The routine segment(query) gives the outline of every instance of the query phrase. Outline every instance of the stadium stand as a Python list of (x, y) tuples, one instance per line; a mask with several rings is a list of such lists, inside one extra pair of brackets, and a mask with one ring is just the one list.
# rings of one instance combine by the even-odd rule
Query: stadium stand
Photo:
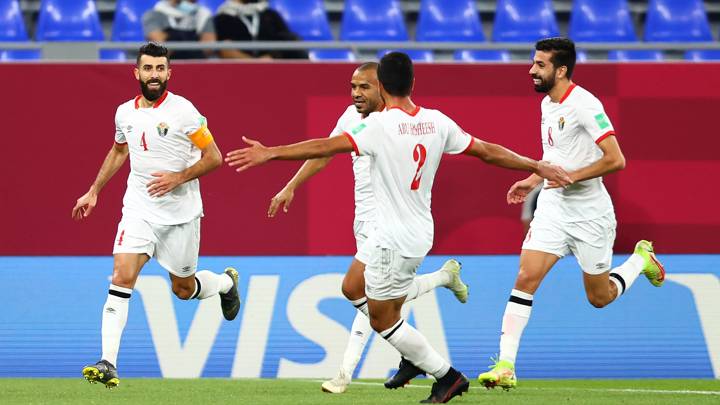
[(608, 53), (608, 60), (613, 61), (620, 61), (624, 62), (631, 61), (660, 61), (665, 60), (662, 51), (648, 50), (613, 50)]
[[(634, 59), (706, 61), (718, 60), (717, 34), (720, 29), (720, 0), (390, 0), (268, 0), (271, 6), (279, 11), (298, 35), (308, 41), (355, 41), (346, 49), (310, 49), (311, 60), (349, 61), (375, 57), (386, 52), (385, 47), (372, 49), (368, 43), (387, 42), (466, 42), (476, 49), (451, 48), (447, 45), (439, 45), (433, 50), (408, 49), (416, 61), (522, 61), (527, 60), (527, 53), (518, 43), (530, 43), (541, 37), (565, 34), (578, 41), (593, 44), (584, 49), (587, 60), (609, 59), (608, 50), (622, 50), (610, 46), (616, 41), (634, 49), (611, 53), (616, 60)], [(105, 37), (114, 42), (140, 41), (138, 17), (154, 4), (154, 0), (0, 0), (0, 42), (8, 43), (0, 53), (0, 61), (40, 58), (39, 49), (21, 49), (24, 43), (46, 50), (47, 45), (36, 45), (28, 41), (103, 41)], [(120, 50), (102, 49), (99, 58), (107, 60), (124, 60), (125, 52)], [(214, 11), (224, 0), (197, 0)], [(691, 47), (664, 45), (673, 43), (694, 43)], [(396, 43), (386, 48), (404, 48)], [(663, 48), (648, 49), (651, 45), (662, 42), (656, 46)], [(101, 48), (110, 48), (110, 43), (104, 43)], [(477, 49), (480, 44), (488, 49)]]

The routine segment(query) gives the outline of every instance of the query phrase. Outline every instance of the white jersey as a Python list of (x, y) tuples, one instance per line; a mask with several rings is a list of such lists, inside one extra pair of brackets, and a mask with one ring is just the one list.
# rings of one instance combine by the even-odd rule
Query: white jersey
[(406, 257), (424, 257), (433, 245), (434, 227), (431, 208), (431, 192), (435, 175), (443, 153), (457, 154), (467, 150), (472, 143), (473, 138), (467, 134), (454, 122), (439, 111), (419, 107), (411, 113), (395, 108), (372, 114), (358, 124), (343, 129), (353, 144), (356, 154), (372, 156), (371, 181), (376, 203), (377, 231), (371, 238), (377, 246), (394, 249)]
[[(371, 158), (368, 156), (359, 156), (353, 152), (352, 157), (354, 179), (355, 221), (362, 221), (366, 222), (375, 220), (375, 201), (371, 183), (370, 172)], [(354, 106), (350, 105), (341, 116), (338, 120), (336, 125), (329, 137), (340, 135), (344, 132), (343, 128), (353, 127), (363, 119), (362, 114), (358, 113)]]
[(139, 108), (139, 96), (120, 105), (117, 110), (115, 120), (116, 125), (115, 142), (122, 144), (128, 143), (131, 169), (127, 182), (127, 188), (123, 201), (123, 216), (142, 219), (153, 224), (166, 225), (183, 224), (201, 216), (203, 211), (198, 179), (194, 179), (178, 186), (171, 192), (159, 197), (151, 197), (147, 190), (147, 184), (155, 178), (152, 173), (164, 171), (181, 172), (200, 160), (201, 152), (188, 137), (206, 125), (206, 121), (189, 101), (180, 96), (167, 92), (152, 108)]
[[(607, 137), (614, 134), (614, 129), (604, 110), (602, 103), (594, 96), (582, 87), (572, 84), (563, 97), (558, 103), (552, 102), (548, 95), (543, 99), (541, 105), (542, 114), (541, 125), (541, 132), (543, 151), (543, 160), (549, 161), (564, 168), (568, 172), (588, 166), (602, 158), (603, 154), (597, 144)], [(565, 188), (542, 190), (539, 196), (535, 215), (565, 222), (587, 221), (609, 215), (614, 213), (611, 199), (604, 185), (601, 176), (573, 184)]]

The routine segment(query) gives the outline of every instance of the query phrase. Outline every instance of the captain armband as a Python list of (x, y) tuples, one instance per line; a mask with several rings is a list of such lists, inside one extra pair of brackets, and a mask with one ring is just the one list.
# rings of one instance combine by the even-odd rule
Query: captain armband
[(204, 149), (207, 145), (211, 143), (214, 139), (210, 131), (207, 127), (203, 125), (196, 131), (189, 136), (189, 138), (194, 145), (200, 149)]

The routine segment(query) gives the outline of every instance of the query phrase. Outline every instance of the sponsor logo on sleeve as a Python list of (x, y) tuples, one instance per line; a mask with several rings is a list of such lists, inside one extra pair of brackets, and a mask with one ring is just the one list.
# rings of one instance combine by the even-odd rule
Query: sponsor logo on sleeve
[(364, 123), (360, 123), (360, 124), (351, 130), (352, 135), (356, 135), (360, 132), (365, 128), (366, 128), (366, 124)]
[(605, 113), (601, 113), (594, 116), (595, 120), (598, 125), (600, 129), (604, 129), (610, 126), (608, 119)]

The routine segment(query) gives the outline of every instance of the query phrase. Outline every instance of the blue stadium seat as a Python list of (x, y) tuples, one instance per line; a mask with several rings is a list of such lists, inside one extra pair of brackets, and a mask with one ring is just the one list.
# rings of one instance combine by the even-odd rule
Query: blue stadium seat
[[(0, 0), (0, 41), (5, 42), (28, 42), (28, 37), (18, 0)], [(41, 55), (39, 50), (0, 50), (0, 61), (23, 60), (30, 60), (39, 59)]]
[(416, 35), (416, 41), (438, 41), (461, 42), (484, 42), (485, 38), (476, 5), (476, 1), (472, 0), (421, 0)]
[(112, 41), (142, 41), (145, 39), (142, 25), (142, 17), (145, 12), (152, 8), (154, 4), (154, 0), (117, 0), (115, 13), (112, 30)]
[(701, 42), (713, 40), (704, 6), (702, 0), (649, 0), (644, 39), (651, 42), (667, 42), (671, 41), (688, 42)]
[[(214, 14), (215, 14), (217, 10), (222, 3), (226, 0), (198, 0), (198, 3), (208, 8)], [(151, 6), (152, 4), (153, 6), (156, 1), (150, 0)]]
[[(333, 37), (323, 0), (271, 0), (269, 4), (271, 8), (277, 11), (287, 23), (291, 30), (304, 40), (311, 41), (333, 41)], [(309, 56), (311, 60), (344, 61), (355, 61), (355, 56), (350, 50), (340, 49), (317, 49), (309, 51)]]
[[(440, 42), (444, 41), (455, 42), (485, 42), (485, 38), (476, 5), (475, 0), (421, 0), (416, 35), (416, 41), (429, 41)], [(454, 56), (456, 60), (470, 61), (485, 60), (503, 60), (504, 56), (503, 51), (481, 51), (457, 50)], [(509, 53), (505, 52), (507, 57), (509, 61)]]
[(415, 49), (407, 50), (400, 49), (398, 50), (388, 49), (378, 51), (377, 56), (378, 58), (382, 58), (386, 54), (392, 51), (397, 51), (402, 52), (406, 54), (410, 57), (413, 62), (432, 62), (434, 59), (432, 51)]
[(569, 27), (569, 37), (578, 42), (633, 42), (637, 40), (627, 0), (574, 0), (572, 9)]
[(685, 55), (685, 59), (691, 61), (720, 61), (720, 50), (692, 50), (686, 51)]
[[(145, 40), (142, 24), (142, 17), (145, 12), (152, 8), (154, 4), (154, 0), (117, 0), (111, 36), (111, 41), (143, 41)], [(100, 50), (100, 59), (112, 61), (124, 61), (127, 59), (124, 50), (106, 49)]]
[(94, 0), (42, 0), (39, 13), (36, 35), (37, 41), (103, 41), (104, 37)]
[(454, 55), (454, 59), (458, 61), (471, 62), (490, 62), (494, 61), (503, 62), (508, 62), (511, 60), (511, 56), (509, 52), (505, 50), (457, 50)]
[(556, 36), (560, 35), (551, 0), (498, 0), (496, 10), (493, 31), (493, 41), (498, 42), (533, 42), (543, 38)]
[(405, 41), (409, 40), (404, 20), (404, 16), (397, 0), (346, 0), (342, 19), (340, 39), (344, 41)]
[(615, 50), (608, 53), (608, 59), (612, 61), (660, 61), (664, 60), (662, 51), (652, 50)]

